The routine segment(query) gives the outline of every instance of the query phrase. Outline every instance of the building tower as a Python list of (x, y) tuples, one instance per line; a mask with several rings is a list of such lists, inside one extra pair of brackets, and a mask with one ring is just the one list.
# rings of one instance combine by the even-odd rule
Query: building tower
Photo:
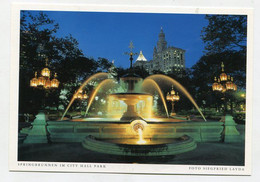
[(159, 53), (159, 54), (167, 48), (167, 42), (165, 40), (165, 35), (161, 26), (161, 30), (159, 34), (159, 39), (157, 43), (157, 53)]
[(154, 71), (160, 71), (166, 73), (172, 72), (177, 74), (180, 75), (181, 71), (185, 69), (185, 50), (183, 49), (171, 46), (167, 46), (167, 43), (165, 39), (165, 35), (162, 28), (161, 29), (159, 35), (159, 39), (157, 42), (157, 46), (154, 47), (153, 54), (153, 60), (148, 61), (146, 60), (141, 51), (139, 56), (134, 64), (135, 68), (137, 66), (145, 68), (151, 75)]

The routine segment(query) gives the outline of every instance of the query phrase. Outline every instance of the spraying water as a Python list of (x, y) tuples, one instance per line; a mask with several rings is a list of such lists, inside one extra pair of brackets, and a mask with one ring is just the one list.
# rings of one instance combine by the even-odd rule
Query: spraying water
[(205, 122), (206, 120), (203, 114), (199, 108), (195, 101), (186, 89), (178, 82), (172, 78), (165, 75), (157, 74), (156, 75), (152, 75), (146, 78), (147, 79), (151, 79), (158, 82), (162, 82), (162, 80), (164, 84), (166, 81), (171, 84), (178, 88), (178, 90), (180, 90), (192, 103), (196, 108), (204, 120)]
[(144, 90), (148, 90), (145, 88), (149, 88), (147, 87), (152, 85), (156, 90), (159, 94), (164, 106), (166, 113), (167, 117), (169, 117), (168, 111), (166, 103), (165, 98), (159, 86), (154, 80), (150, 79), (145, 79), (142, 85), (142, 87)]
[[(77, 95), (88, 83), (96, 79), (100, 79), (103, 80), (107, 78), (108, 78), (108, 73), (105, 73), (101, 72), (103, 73), (98, 73), (93, 75), (84, 81), (82, 85), (80, 87), (75, 94)], [(73, 96), (69, 104), (66, 109), (61, 118), (62, 121), (64, 117), (68, 111), (72, 104), (76, 98)]]
[(141, 128), (138, 128), (139, 141), (138, 139), (137, 144), (145, 144), (146, 142), (143, 138), (143, 132)]
[(92, 94), (90, 98), (86, 109), (85, 116), (85, 118), (93, 101), (96, 95), (101, 88), (108, 85), (110, 86), (114, 86), (115, 84), (115, 80), (111, 79), (106, 79), (102, 81), (97, 87)]

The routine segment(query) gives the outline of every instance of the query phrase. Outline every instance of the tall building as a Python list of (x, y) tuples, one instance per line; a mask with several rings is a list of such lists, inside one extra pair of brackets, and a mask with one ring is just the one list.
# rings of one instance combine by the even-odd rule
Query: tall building
[(141, 67), (145, 68), (151, 75), (155, 70), (157, 71), (161, 71), (165, 73), (172, 72), (176, 72), (176, 73), (184, 69), (185, 69), (185, 50), (176, 47), (170, 46), (167, 47), (167, 43), (165, 39), (165, 35), (162, 28), (159, 34), (159, 39), (157, 43), (157, 46), (154, 47), (153, 56), (153, 60), (147, 61), (142, 52), (141, 50), (140, 53), (134, 64), (134, 67)]

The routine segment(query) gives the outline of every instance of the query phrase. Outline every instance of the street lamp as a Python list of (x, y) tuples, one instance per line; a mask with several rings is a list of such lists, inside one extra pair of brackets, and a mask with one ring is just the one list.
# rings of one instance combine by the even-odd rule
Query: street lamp
[(232, 77), (224, 72), (224, 64), (222, 61), (221, 66), (222, 70), (220, 71), (222, 72), (219, 77), (220, 78), (215, 77), (214, 81), (215, 81), (212, 85), (212, 90), (218, 92), (222, 93), (223, 95), (222, 99), (224, 102), (224, 113), (225, 115), (227, 110), (226, 101), (226, 92), (235, 91), (237, 90), (237, 86), (233, 81), (233, 77)]
[(84, 100), (86, 100), (88, 98), (88, 94), (87, 96), (86, 91), (85, 91), (83, 95), (83, 90), (79, 90), (79, 91), (77, 94), (75, 90), (74, 97), (75, 99)]
[(246, 95), (247, 94), (243, 93), (239, 96), (243, 99), (240, 105), (240, 109), (244, 112), (245, 112), (245, 103)]
[(41, 70), (41, 74), (39, 78), (37, 78), (37, 72), (35, 72), (35, 77), (30, 80), (30, 86), (36, 88), (42, 88), (46, 89), (57, 88), (59, 87), (59, 81), (57, 79), (57, 73), (54, 74), (54, 78), (51, 80), (50, 81), (51, 73), (51, 72), (49, 68), (48, 67), (48, 60), (46, 57), (46, 67)]
[(42, 89), (45, 91), (45, 97), (43, 99), (43, 108), (45, 108), (46, 107), (45, 102), (46, 97), (48, 97), (48, 92), (44, 90), (54, 89), (59, 87), (59, 83), (60, 83), (57, 78), (57, 73), (54, 74), (54, 78), (52, 80), (50, 79), (51, 75), (51, 72), (49, 68), (48, 67), (48, 61), (47, 57), (45, 61), (46, 67), (42, 69), (40, 73), (41, 73), (39, 77), (37, 79), (37, 72), (35, 72), (35, 76), (30, 81), (30, 87)]
[(179, 95), (174, 90), (172, 85), (172, 89), (170, 93), (168, 91), (166, 98), (167, 101), (171, 101), (172, 105), (172, 107), (171, 116), (177, 115), (176, 114), (174, 110), (174, 106), (175, 102), (179, 101), (180, 99)]

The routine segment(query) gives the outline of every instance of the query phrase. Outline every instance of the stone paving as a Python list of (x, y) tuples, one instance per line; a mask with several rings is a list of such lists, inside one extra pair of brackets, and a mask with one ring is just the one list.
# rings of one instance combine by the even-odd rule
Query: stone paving
[(239, 143), (198, 143), (195, 150), (174, 156), (164, 157), (151, 157), (147, 158), (127, 157), (122, 157), (103, 154), (87, 150), (82, 147), (80, 143), (64, 143), (42, 144), (19, 144), (18, 155), (18, 161), (35, 161), (58, 162), (71, 162), (112, 163), (133, 163), (156, 164), (179, 164), (202, 165), (229, 165), (240, 166), (244, 165), (244, 141)]

